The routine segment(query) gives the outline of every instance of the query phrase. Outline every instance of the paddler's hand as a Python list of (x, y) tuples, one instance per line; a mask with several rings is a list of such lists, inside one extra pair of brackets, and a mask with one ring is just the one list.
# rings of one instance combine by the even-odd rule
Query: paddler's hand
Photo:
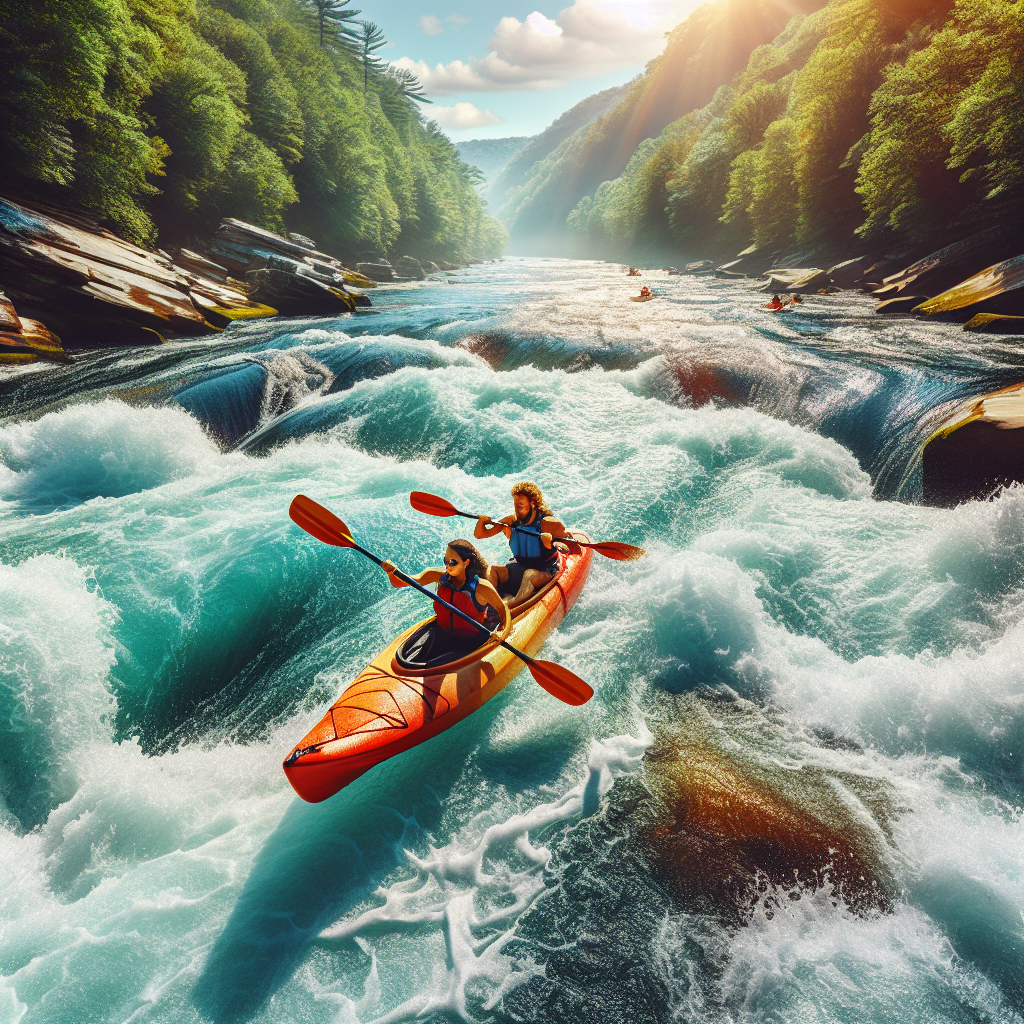
[(381, 568), (391, 577), (398, 568), (391, 562), (387, 560), (383, 560), (381, 563)]
[(477, 518), (479, 526), (482, 528), (485, 528), (492, 525), (492, 521), (490, 517), (485, 515), (479, 515)]
[(553, 534), (545, 532), (540, 534), (540, 538), (545, 547), (551, 548), (553, 544)]

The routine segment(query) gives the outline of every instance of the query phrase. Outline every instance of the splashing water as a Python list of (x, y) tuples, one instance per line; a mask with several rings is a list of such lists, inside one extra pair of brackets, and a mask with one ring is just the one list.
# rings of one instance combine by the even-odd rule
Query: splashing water
[[(180, 1022), (741, 1021), (1020, 1021), (1024, 1015), (1021, 832), (1024, 736), (1024, 488), (948, 511), (913, 505), (918, 446), (940, 414), (964, 396), (1020, 381), (1024, 359), (1009, 341), (968, 339), (953, 326), (876, 321), (860, 296), (812, 297), (786, 321), (762, 312), (751, 285), (648, 275), (658, 301), (634, 305), (620, 269), (597, 263), (513, 260), (418, 285), (378, 289), (373, 314), (235, 326), (214, 340), (87, 355), (72, 367), (19, 369), (0, 380), (0, 918), (0, 1022)], [(431, 490), (474, 512), (503, 513), (513, 480), (535, 478), (569, 525), (645, 547), (652, 557), (636, 564), (596, 561), (581, 599), (544, 648), (598, 691), (584, 708), (563, 707), (524, 675), (462, 724), (374, 770), (322, 805), (303, 805), (288, 788), (279, 762), (374, 653), (426, 612), (352, 553), (320, 546), (286, 519), (290, 497), (304, 491), (338, 512), (368, 546), (412, 570), (432, 564), (459, 527), (413, 513), (407, 492)], [(176, 394), (289, 354), (287, 403), (260, 387), (233, 390), (247, 433), (231, 444)], [(812, 854), (854, 847), (885, 898), (858, 901), (839, 871), (794, 875), (798, 829), (816, 830)], [(752, 882), (740, 894), (713, 871), (726, 862)]]

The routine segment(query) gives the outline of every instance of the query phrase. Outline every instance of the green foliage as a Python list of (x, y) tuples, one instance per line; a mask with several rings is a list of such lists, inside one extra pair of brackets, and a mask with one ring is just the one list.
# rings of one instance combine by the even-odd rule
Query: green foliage
[(939, 235), (954, 211), (972, 218), (1004, 219), (1024, 216), (1024, 4), (1019, 0), (960, 0), (948, 24), (902, 64), (892, 64), (870, 104), (871, 130), (857, 180), (868, 216), (861, 230), (869, 235), (886, 227), (919, 240)]
[(39, 0), (34, 4), (0, 11), (0, 184), (16, 192), (37, 182), (70, 189), (75, 198), (122, 235), (140, 243), (171, 245), (209, 236), (224, 216), (235, 216), (275, 230), (297, 229), (346, 258), (368, 250), (387, 254), (397, 247), (425, 258), (458, 259), (467, 254), (497, 255), (507, 235), (486, 214), (473, 188), (473, 174), (435, 126), (424, 124), (418, 104), (427, 102), (414, 76), (382, 66), (376, 55), (384, 36), (372, 23), (361, 24), (358, 53), (352, 42), (354, 12), (341, 0)]
[[(991, 223), (1024, 218), (1024, 0), (888, 0), (833, 0), (818, 12), (794, 18), (772, 42), (753, 49), (746, 67), (704, 109), (689, 114), (655, 141), (642, 142), (624, 171), (579, 202), (568, 220), (569, 228), (595, 242), (633, 243), (667, 237), (680, 244), (721, 245), (733, 239), (775, 245), (852, 242), (855, 232), (939, 244)], [(583, 159), (585, 146), (568, 147), (560, 162)], [(520, 193), (514, 200), (523, 208), (534, 198)]]

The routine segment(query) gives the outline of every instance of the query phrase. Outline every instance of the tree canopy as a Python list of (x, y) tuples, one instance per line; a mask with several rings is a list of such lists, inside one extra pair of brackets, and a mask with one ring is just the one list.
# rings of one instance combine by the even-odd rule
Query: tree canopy
[(137, 243), (167, 247), (209, 237), (223, 217), (235, 216), (271, 229), (300, 231), (343, 257), (400, 252), (435, 259), (498, 255), (506, 237), (475, 192), (473, 177), (449, 140), (420, 111), (425, 99), (414, 76), (391, 69), (375, 55), (384, 35), (371, 23), (357, 23), (347, 0), (38, 0), (37, 4), (5, 8), (0, 23), (0, 190), (16, 194), (41, 188), (62, 190), (119, 234)]

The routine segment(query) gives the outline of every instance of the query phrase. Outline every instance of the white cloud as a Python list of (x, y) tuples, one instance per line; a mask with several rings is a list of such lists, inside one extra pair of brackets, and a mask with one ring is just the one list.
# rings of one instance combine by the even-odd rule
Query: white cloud
[(432, 107), (426, 113), (442, 127), (447, 130), (454, 131), (465, 129), (473, 129), (501, 123), (506, 120), (487, 109), (483, 110), (477, 108), (472, 102), (463, 101), (455, 103), (452, 107)]
[(482, 59), (458, 60), (434, 66), (404, 57), (393, 63), (415, 73), (428, 94), (442, 96), (468, 92), (489, 92), (552, 89), (574, 79), (590, 77), (630, 65), (643, 65), (663, 49), (665, 30), (676, 25), (698, 6), (699, 0), (653, 0), (644, 4), (629, 0), (575, 0), (552, 20), (536, 10), (523, 21), (513, 17), (501, 17), (490, 40), (488, 53)]
[(444, 29), (439, 18), (435, 15), (423, 15), (418, 19), (421, 30), (428, 36), (432, 36), (443, 33)]
[(445, 19), (446, 21), (458, 25), (467, 25), (473, 20), (469, 17), (457, 14), (450, 14)]

